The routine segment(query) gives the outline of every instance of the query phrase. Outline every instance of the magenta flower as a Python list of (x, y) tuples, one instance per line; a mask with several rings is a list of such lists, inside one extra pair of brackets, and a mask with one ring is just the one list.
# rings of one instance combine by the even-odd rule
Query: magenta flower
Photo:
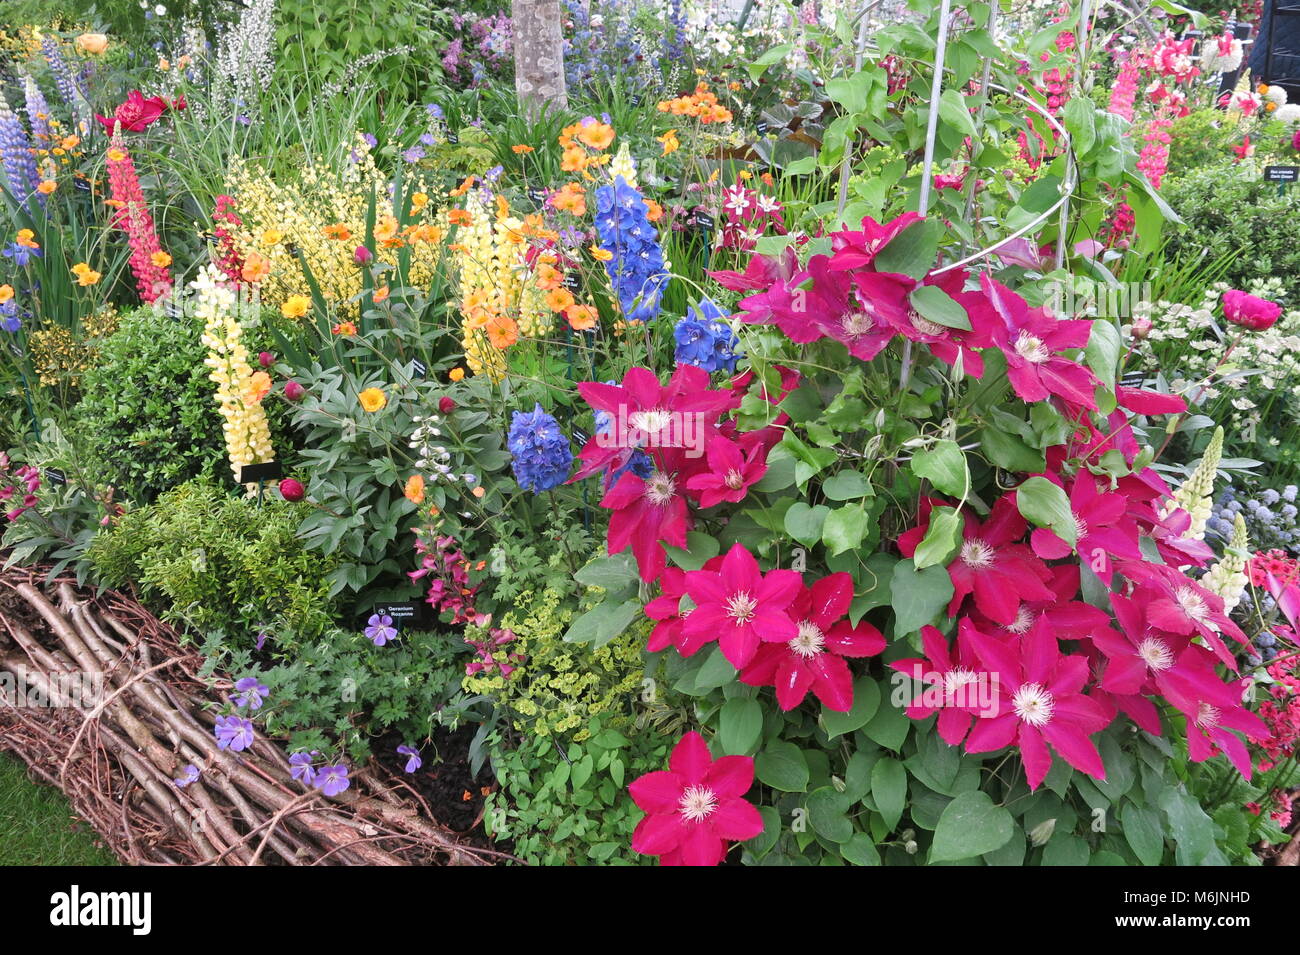
[(629, 791), (635, 803), (646, 813), (633, 832), (632, 849), (639, 854), (659, 856), (663, 865), (714, 866), (723, 860), (728, 842), (755, 838), (763, 831), (763, 821), (756, 808), (742, 798), (753, 783), (753, 758), (727, 755), (714, 761), (702, 736), (692, 731), (683, 736), (672, 752), (668, 771), (651, 772), (630, 783)]
[(686, 483), (687, 490), (697, 492), (700, 506), (706, 508), (712, 507), (724, 501), (735, 503), (744, 498), (750, 486), (759, 481), (766, 472), (766, 449), (761, 445), (753, 447), (747, 453), (738, 445), (722, 435), (716, 435), (709, 442), (706, 454), (709, 471), (691, 476)]
[(1083, 468), (1076, 475), (1073, 486), (1069, 490), (1071, 511), (1078, 539), (1073, 547), (1048, 528), (1037, 528), (1031, 534), (1031, 545), (1034, 552), (1043, 559), (1061, 559), (1075, 553), (1102, 579), (1108, 581), (1112, 572), (1110, 557), (1132, 560), (1142, 560), (1137, 523), (1127, 516), (1128, 500), (1122, 493), (1101, 492), (1096, 477)]
[(1133, 596), (1145, 606), (1146, 620), (1154, 628), (1176, 636), (1190, 637), (1199, 636), (1230, 670), (1238, 670), (1235, 658), (1223, 640), (1225, 633), (1242, 645), (1250, 645), (1244, 633), (1224, 612), (1222, 598), (1202, 587), (1177, 569), (1161, 564), (1134, 561), (1122, 563), (1120, 572), (1138, 584)]
[(1101, 757), (1089, 736), (1105, 727), (1111, 720), (1104, 707), (1081, 692), (1090, 675), (1087, 658), (1079, 655), (1061, 656), (1058, 642), (1044, 616), (1031, 631), (1017, 642), (1004, 642), (971, 629), (970, 641), (997, 691), (996, 716), (979, 713), (965, 744), (969, 753), (991, 752), (1015, 744), (1019, 746), (1030, 790), (1036, 790), (1051, 769), (1052, 757), (1048, 744), (1073, 767), (1100, 780), (1106, 778)]
[(969, 643), (969, 633), (975, 629), (969, 618), (963, 618), (959, 625), (958, 637), (951, 648), (939, 629), (932, 626), (924, 626), (920, 632), (925, 658), (901, 658), (889, 664), (893, 669), (908, 676), (922, 687), (917, 697), (905, 709), (906, 715), (913, 720), (922, 720), (938, 712), (937, 729), (941, 738), (951, 746), (962, 742), (974, 718), (975, 691), (981, 678), (977, 659)]
[(645, 480), (630, 471), (624, 473), (600, 501), (600, 506), (612, 510), (607, 533), (607, 551), (611, 554), (621, 553), (630, 546), (636, 559), (641, 579), (648, 582), (656, 580), (666, 567), (666, 557), (662, 544), (685, 548), (689, 520), (686, 501), (681, 492), (680, 479), (676, 474), (655, 470)]
[(1224, 293), (1223, 298), (1224, 315), (1230, 323), (1255, 331), (1263, 331), (1273, 326), (1281, 315), (1281, 306), (1277, 303), (1254, 296), (1238, 290), (1229, 290)]
[(786, 612), (802, 587), (801, 575), (793, 571), (776, 569), (764, 574), (760, 572), (756, 558), (741, 544), (736, 542), (725, 556), (719, 571), (699, 570), (686, 573), (686, 590), (696, 606), (685, 620), (680, 651), (685, 656), (691, 655), (707, 644), (717, 640), (725, 658), (738, 670), (753, 662), (761, 641), (787, 643), (799, 636), (799, 628)]
[(1187, 724), (1188, 753), (1192, 762), (1201, 762), (1223, 752), (1245, 778), (1250, 779), (1252, 768), (1250, 755), (1245, 743), (1230, 729), (1244, 733), (1253, 740), (1265, 740), (1272, 735), (1264, 722), (1236, 702), (1222, 707), (1202, 700), (1196, 707), (1183, 710)]
[(844, 658), (873, 656), (883, 651), (887, 642), (876, 628), (864, 622), (854, 626), (845, 619), (853, 598), (854, 587), (851, 575), (842, 572), (832, 574), (818, 581), (810, 588), (802, 588), (786, 612), (796, 623), (797, 635), (786, 644), (766, 643), (760, 647), (752, 662), (740, 675), (741, 682), (755, 686), (773, 685), (781, 710), (790, 710), (802, 702), (809, 690), (829, 709), (847, 713), (853, 706), (853, 677)]

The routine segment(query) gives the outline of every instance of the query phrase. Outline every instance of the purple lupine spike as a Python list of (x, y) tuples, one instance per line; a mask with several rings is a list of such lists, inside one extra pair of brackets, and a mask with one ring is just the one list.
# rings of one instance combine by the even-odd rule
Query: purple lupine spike
[(54, 140), (54, 135), (49, 104), (33, 77), (26, 75), (24, 80), (25, 108), (34, 139), (39, 143), (49, 144)]
[(76, 116), (81, 116), (80, 103), (84, 98), (63, 57), (56, 40), (51, 35), (45, 35), (42, 41), (42, 52), (54, 75), (56, 87), (60, 97)]
[(25, 202), (30, 210), (36, 209), (32, 204), (33, 196), (43, 208), (45, 196), (35, 190), (40, 181), (36, 162), (29, 140), (19, 117), (13, 112), (4, 96), (0, 93), (0, 161), (3, 165), (9, 189), (19, 202)]

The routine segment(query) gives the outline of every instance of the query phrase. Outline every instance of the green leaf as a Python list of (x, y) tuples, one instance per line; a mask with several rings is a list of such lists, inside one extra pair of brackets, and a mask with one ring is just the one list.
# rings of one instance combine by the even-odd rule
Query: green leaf
[(753, 485), (753, 490), (768, 493), (782, 490), (791, 486), (795, 483), (796, 464), (794, 456), (789, 449), (779, 444), (769, 452), (767, 459), (767, 469), (763, 477)]
[(954, 861), (967, 859), (997, 850), (1010, 840), (1015, 826), (1012, 816), (1005, 808), (995, 805), (989, 795), (981, 791), (963, 792), (949, 803), (940, 816), (929, 855), (929, 862)]
[(781, 792), (805, 792), (811, 774), (803, 750), (791, 742), (779, 740), (769, 744), (755, 759), (755, 775), (760, 782)]
[(979, 432), (981, 447), (987, 460), (995, 466), (1011, 472), (1032, 473), (1041, 473), (1046, 467), (1044, 452), (1032, 448), (1019, 436), (1009, 434), (993, 426), (987, 426)]
[(877, 255), (874, 261), (875, 268), (879, 271), (906, 274), (918, 281), (925, 277), (934, 265), (937, 258), (942, 226), (936, 219), (927, 218), (909, 226), (891, 240)]
[(851, 838), (854, 832), (852, 823), (846, 815), (847, 801), (843, 795), (829, 785), (818, 789), (809, 794), (806, 801), (809, 823), (817, 834), (835, 843), (845, 843)]
[(1072, 546), (1077, 542), (1077, 528), (1071, 509), (1069, 500), (1064, 490), (1043, 476), (1033, 476), (1016, 488), (1016, 500), (1019, 511), (1030, 522), (1042, 527), (1047, 527)]
[(878, 849), (867, 834), (863, 832), (856, 832), (840, 847), (842, 857), (851, 864), (861, 866), (878, 866), (882, 864)]
[(918, 570), (937, 565), (945, 565), (956, 552), (961, 542), (963, 525), (962, 519), (955, 509), (948, 507), (938, 507), (931, 511), (929, 522), (925, 536), (917, 547), (913, 559), (915, 565)]
[(719, 716), (719, 736), (723, 750), (728, 755), (747, 755), (760, 741), (763, 724), (763, 710), (755, 699), (738, 697), (730, 699), (723, 704)]
[(687, 545), (685, 549), (665, 544), (663, 545), (668, 558), (675, 564), (685, 570), (691, 571), (700, 569), (709, 560), (718, 555), (720, 551), (720, 542), (709, 534), (693, 531), (687, 533)]
[(641, 601), (634, 598), (622, 602), (611, 600), (603, 602), (574, 621), (563, 637), (565, 642), (590, 644), (594, 649), (603, 646), (623, 632), (641, 612)]
[(941, 440), (930, 448), (919, 451), (912, 458), (911, 466), (914, 474), (929, 481), (941, 493), (957, 497), (965, 497), (969, 489), (970, 477), (965, 455), (955, 441)]
[(895, 706), (891, 698), (884, 697), (872, 718), (863, 729), (868, 738), (895, 752), (899, 751), (910, 730), (912, 722), (907, 716), (904, 709)]
[(825, 519), (822, 538), (832, 557), (858, 546), (866, 535), (867, 529), (867, 512), (861, 505), (847, 505), (830, 512)]
[(828, 500), (839, 501), (853, 500), (874, 495), (874, 490), (868, 478), (856, 470), (844, 470), (827, 479), (822, 486), (822, 491)]
[(1116, 384), (1116, 374), (1123, 347), (1120, 333), (1113, 323), (1104, 319), (1096, 319), (1092, 322), (1090, 335), (1085, 351), (1085, 360), (1088, 366), (1107, 387), (1113, 391)]
[(970, 320), (966, 308), (937, 286), (923, 285), (914, 289), (909, 295), (909, 300), (920, 316), (933, 322), (946, 327), (963, 330), (971, 330)]
[(824, 526), (831, 509), (825, 505), (809, 506), (805, 501), (795, 501), (787, 511), (784, 518), (784, 529), (791, 538), (806, 547), (812, 547), (821, 541)]
[(895, 613), (894, 634), (896, 639), (918, 631), (923, 626), (932, 622), (943, 610), (954, 595), (951, 579), (944, 567), (932, 566), (918, 571), (911, 559), (899, 561), (893, 568), (890, 585), (891, 605)]
[(637, 580), (639, 571), (630, 550), (622, 553), (593, 560), (574, 574), (574, 579), (587, 587), (596, 587), (608, 591), (617, 590)]
[(821, 720), (829, 739), (850, 733), (867, 724), (877, 711), (880, 701), (880, 689), (874, 678), (865, 675), (854, 682), (853, 707), (846, 713), (837, 712), (823, 707)]
[(695, 675), (695, 689), (697, 694), (701, 694), (736, 680), (737, 672), (735, 668), (722, 653), (720, 648), (716, 644)]
[(872, 771), (872, 796), (889, 830), (893, 831), (900, 819), (906, 802), (907, 790), (907, 773), (902, 763), (890, 757), (886, 757), (877, 761)]
[(957, 90), (949, 88), (943, 91), (940, 98), (939, 109), (940, 116), (944, 122), (959, 130), (964, 136), (975, 137), (976, 131), (973, 119), (963, 97)]

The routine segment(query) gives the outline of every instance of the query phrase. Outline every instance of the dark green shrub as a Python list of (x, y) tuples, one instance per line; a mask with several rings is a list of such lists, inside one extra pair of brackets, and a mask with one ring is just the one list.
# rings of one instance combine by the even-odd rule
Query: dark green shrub
[(338, 562), (333, 556), (309, 553), (294, 533), (310, 505), (293, 505), (277, 499), (263, 502), (235, 496), (205, 481), (192, 481), (160, 496), (156, 502), (126, 513), (93, 541), (86, 555), (107, 586), (137, 585), (144, 599), (153, 602), (166, 620), (188, 625), (206, 636), (218, 630), (241, 645), (248, 645), (261, 629), (269, 634), (266, 650), (279, 654), (320, 636), (333, 622), (338, 607), (330, 597), (326, 577)]
[[(208, 368), (203, 363), (207, 350), (200, 340), (201, 328), (195, 318), (175, 318), (142, 309), (124, 316), (118, 330), (103, 343), (98, 364), (84, 375), (81, 399), (73, 412), (73, 426), (66, 430), (76, 435), (99, 479), (120, 489), (130, 499), (142, 503), (189, 479), (202, 476), (224, 483), (232, 479)], [(281, 403), (267, 402), (266, 406), (274, 446), (282, 457), (289, 446)], [(270, 346), (266, 336), (255, 331), (244, 336), (251, 355)]]

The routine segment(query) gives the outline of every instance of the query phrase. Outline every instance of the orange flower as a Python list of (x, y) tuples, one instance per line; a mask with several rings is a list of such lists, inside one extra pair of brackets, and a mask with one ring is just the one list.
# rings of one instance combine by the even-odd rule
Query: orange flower
[(265, 371), (259, 370), (250, 376), (250, 391), (253, 399), (253, 403), (260, 403), (263, 399), (270, 391), (272, 387), (272, 382), (269, 374)]
[(398, 222), (394, 216), (389, 215), (384, 217), (375, 225), (374, 232), (374, 237), (383, 243), (394, 238), (399, 230)]
[(261, 239), (264, 244), (269, 245), (275, 245), (279, 243), (283, 237), (283, 233), (279, 230), (273, 228), (264, 230), (261, 234)]
[(0, 304), (7, 302), (14, 297), (14, 290), (12, 286), (8, 284), (0, 285)]
[(569, 183), (550, 198), (550, 203), (556, 210), (570, 213), (575, 216), (583, 216), (586, 211), (585, 191), (577, 183)]
[(545, 300), (546, 305), (554, 312), (562, 312), (574, 304), (574, 299), (572, 294), (566, 289), (561, 287), (552, 290), (546, 295)]
[(471, 175), (464, 180), (458, 187), (448, 194), (452, 197), (459, 197), (467, 192), (474, 182), (476, 177)]
[(240, 272), (241, 278), (246, 282), (255, 284), (260, 282), (270, 275), (270, 263), (268, 259), (254, 252), (250, 252), (247, 256)]
[(588, 162), (587, 154), (581, 149), (576, 147), (564, 150), (562, 156), (561, 169), (565, 172), (580, 172), (584, 170)]
[(576, 304), (565, 309), (564, 314), (571, 328), (575, 330), (588, 330), (596, 327), (598, 312), (594, 306)]
[(35, 234), (33, 230), (24, 228), (17, 232), (15, 241), (20, 246), (35, 249), (41, 248), (34, 238)]
[(472, 494), (477, 498), (481, 498), (485, 496), (485, 490), (482, 486), (478, 486), (473, 489)]
[(85, 287), (92, 286), (98, 283), (101, 277), (101, 273), (97, 271), (90, 269), (83, 264), (80, 269), (74, 267), (73, 271), (77, 276), (79, 286)]
[(591, 245), (588, 250), (597, 261), (604, 262), (612, 260), (614, 253), (595, 245)]
[(663, 217), (663, 210), (661, 205), (655, 201), (647, 198), (642, 200), (647, 208), (647, 217), (650, 222), (657, 222)]
[(670, 129), (664, 134), (656, 139), (662, 143), (663, 149), (663, 155), (667, 155), (680, 149), (680, 143), (676, 129)]
[(535, 278), (537, 288), (544, 290), (558, 289), (563, 283), (563, 272), (546, 262), (539, 262), (536, 269)]
[(615, 132), (609, 124), (597, 122), (582, 125), (577, 134), (577, 138), (592, 149), (603, 151), (609, 147), (615, 137)]
[(171, 265), (173, 261), (172, 256), (166, 252), (161, 250), (151, 255), (151, 263), (158, 268), (165, 268)]
[(57, 183), (52, 180), (42, 180), (37, 187), (38, 192), (44, 195), (49, 195), (57, 189)]
[(418, 505), (423, 503), (425, 495), (425, 482), (423, 477), (417, 473), (409, 477), (405, 484), (403, 493), (405, 497), (413, 503)]
[(465, 369), (461, 367), (455, 367), (449, 371), (449, 379), (454, 382), (460, 382), (465, 376)]
[(381, 304), (389, 297), (390, 291), (389, 286), (385, 285), (375, 290), (372, 297), (373, 304)]
[(100, 33), (83, 33), (75, 38), (74, 42), (79, 49), (86, 54), (97, 55), (104, 53), (108, 47), (109, 43), (107, 35)]
[(387, 403), (387, 399), (385, 394), (380, 388), (374, 387), (363, 390), (358, 397), (360, 403), (364, 410), (370, 413), (377, 412), (385, 407)]
[(472, 216), (466, 209), (452, 209), (448, 214), (449, 221), (452, 225), (461, 226), (469, 226), (472, 221)]
[(430, 201), (430, 197), (425, 192), (414, 192), (411, 197), (412, 211), (420, 211)]
[(325, 237), (336, 240), (346, 240), (350, 238), (352, 234), (348, 227), (340, 223), (324, 226), (322, 231)]
[(354, 323), (350, 321), (343, 321), (333, 326), (332, 330), (332, 334), (337, 335), (342, 335), (355, 336), (357, 333), (357, 329)]
[(526, 154), (534, 151), (534, 147), (524, 144), (516, 144), (511, 147), (513, 152), (516, 154)]
[(499, 350), (504, 350), (517, 342), (519, 335), (518, 327), (514, 320), (507, 316), (497, 315), (488, 321), (485, 328), (490, 344)]
[(71, 150), (77, 147), (80, 143), (81, 139), (73, 134), (62, 139), (59, 146), (65, 150)]

